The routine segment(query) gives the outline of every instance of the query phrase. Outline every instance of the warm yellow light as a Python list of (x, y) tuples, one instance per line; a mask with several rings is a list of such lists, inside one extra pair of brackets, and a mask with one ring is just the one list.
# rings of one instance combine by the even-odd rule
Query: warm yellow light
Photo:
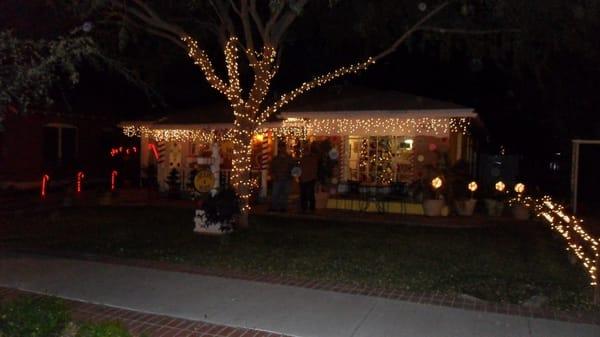
[(257, 142), (263, 142), (264, 139), (264, 135), (262, 134), (256, 134), (254, 137)]
[(473, 181), (468, 184), (468, 188), (471, 192), (475, 192), (478, 188), (477, 182)]
[(439, 177), (435, 177), (431, 182), (432, 187), (437, 190), (438, 189), (442, 186), (443, 183), (441, 178)]
[(505, 183), (501, 182), (503, 181), (498, 181), (495, 185), (495, 189), (500, 192), (503, 192), (504, 191), (506, 187)]
[(525, 190), (525, 185), (522, 183), (517, 183), (514, 188), (515, 192), (519, 193), (520, 194), (524, 192)]

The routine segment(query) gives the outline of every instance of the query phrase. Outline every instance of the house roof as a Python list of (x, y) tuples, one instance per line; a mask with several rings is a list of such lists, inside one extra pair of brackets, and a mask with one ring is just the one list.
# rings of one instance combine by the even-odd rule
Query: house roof
[[(286, 118), (292, 117), (301, 118), (326, 118), (403, 117), (477, 117), (472, 108), (453, 103), (396, 91), (383, 91), (361, 87), (330, 87), (315, 90), (300, 97), (284, 108), (278, 116), (271, 119), (272, 122), (277, 122), (281, 117)], [(154, 125), (170, 128), (176, 128), (188, 125), (209, 125), (215, 128), (226, 128), (230, 126), (234, 119), (232, 110), (224, 101), (195, 107), (170, 113), (164, 117), (154, 121)]]
[(384, 91), (361, 87), (327, 87), (310, 93), (297, 99), (284, 109), (281, 115), (285, 117), (350, 117), (354, 116), (359, 117), (369, 116), (390, 117), (418, 117), (427, 114), (423, 117), (477, 117), (471, 108), (451, 102), (434, 99), (391, 90)]

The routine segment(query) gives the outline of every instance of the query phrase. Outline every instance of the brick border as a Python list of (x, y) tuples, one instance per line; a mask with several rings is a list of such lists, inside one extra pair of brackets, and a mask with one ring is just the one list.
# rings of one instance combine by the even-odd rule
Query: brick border
[[(238, 328), (199, 321), (189, 320), (154, 314), (150, 314), (124, 309), (72, 300), (63, 300), (71, 310), (72, 319), (77, 322), (120, 322), (134, 336), (163, 337), (291, 337), (285, 335), (253, 329)], [(0, 303), (22, 296), (31, 297), (35, 299), (47, 297), (47, 296), (9, 288), (0, 287)]]
[(31, 250), (20, 249), (7, 251), (0, 249), (0, 253), (38, 255), (82, 260), (96, 262), (178, 272), (274, 284), (337, 292), (355, 295), (362, 295), (410, 302), (414, 303), (452, 307), (466, 310), (487, 312), (534, 318), (539, 318), (576, 323), (583, 323), (600, 325), (600, 313), (580, 311), (574, 312), (562, 311), (550, 308), (535, 308), (513, 304), (482, 301), (465, 298), (458, 295), (443, 294), (439, 292), (430, 293), (416, 292), (385, 288), (373, 288), (330, 281), (323, 281), (259, 274), (209, 269), (187, 264), (180, 264), (162, 261), (158, 261), (128, 258), (122, 258), (100, 255), (83, 254), (75, 252), (60, 252), (35, 249)]

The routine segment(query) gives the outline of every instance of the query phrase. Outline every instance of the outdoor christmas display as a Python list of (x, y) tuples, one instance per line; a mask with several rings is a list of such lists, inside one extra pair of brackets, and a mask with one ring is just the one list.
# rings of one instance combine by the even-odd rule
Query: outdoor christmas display
[[(227, 137), (233, 144), (233, 157), (231, 179), (237, 194), (240, 198), (243, 217), (245, 224), (252, 189), (257, 186), (257, 179), (251, 175), (252, 141), (255, 134), (262, 132), (265, 122), (297, 97), (313, 89), (324, 85), (338, 78), (363, 71), (373, 65), (380, 59), (394, 52), (407, 38), (432, 17), (448, 6), (448, 2), (443, 3), (427, 13), (394, 42), (390, 47), (376, 55), (350, 65), (340, 67), (303, 83), (297, 88), (274, 99), (272, 104), (264, 104), (270, 93), (271, 84), (279, 68), (281, 42), (283, 34), (301, 11), (288, 10), (284, 4), (280, 4), (280, 10), (271, 10), (268, 17), (262, 17), (254, 1), (242, 1), (237, 5), (233, 2), (223, 5), (213, 6), (221, 20), (231, 20), (232, 13), (237, 14), (241, 20), (241, 32), (235, 32), (235, 25), (224, 25), (227, 35), (224, 40), (223, 50), (226, 69), (225, 76), (217, 74), (210, 57), (197, 40), (180, 27), (162, 20), (158, 14), (142, 1), (110, 1), (115, 14), (150, 33), (167, 39), (187, 51), (188, 55), (203, 73), (210, 86), (225, 97), (234, 115), (233, 127), (227, 131)], [(240, 57), (245, 57), (254, 76), (250, 87), (244, 90), (240, 76)], [(210, 142), (213, 132), (204, 133), (200, 132), (193, 135)], [(189, 137), (188, 131), (175, 131), (176, 137)], [(296, 4), (300, 10), (308, 2), (304, 0)], [(137, 130), (127, 129), (127, 133), (137, 133)], [(244, 38), (238, 40), (238, 34)]]

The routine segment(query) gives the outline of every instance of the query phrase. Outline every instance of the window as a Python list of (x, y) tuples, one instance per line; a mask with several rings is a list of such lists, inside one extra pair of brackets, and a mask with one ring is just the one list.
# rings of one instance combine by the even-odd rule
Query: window
[(51, 124), (44, 127), (43, 132), (43, 156), (45, 164), (53, 166), (61, 166), (70, 165), (75, 162), (77, 151), (77, 130), (75, 126), (60, 124)]

